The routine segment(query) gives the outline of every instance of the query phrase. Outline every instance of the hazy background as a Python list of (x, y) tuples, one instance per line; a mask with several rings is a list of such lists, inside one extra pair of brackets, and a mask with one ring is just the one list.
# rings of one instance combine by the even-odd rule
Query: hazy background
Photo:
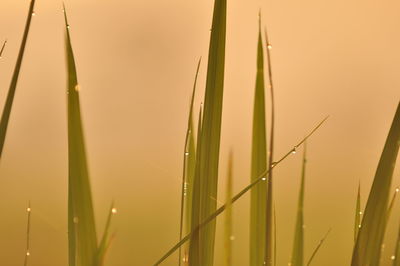
[[(262, 8), (264, 22), (268, 23), (273, 50), (273, 67), (276, 92), (276, 157), (283, 155), (327, 114), (331, 118), (309, 141), (309, 163), (307, 169), (305, 212), (307, 258), (326, 231), (332, 227), (331, 234), (315, 259), (314, 265), (335, 266), (349, 264), (353, 238), (354, 211), (357, 186), (361, 180), (363, 207), (365, 202), (381, 151), (400, 96), (400, 32), (399, 1), (389, 0), (378, 1), (258, 0), (228, 0), (228, 9), (225, 88), (220, 169), (220, 200), (224, 201), (224, 183), (227, 153), (233, 148), (235, 193), (249, 183), (252, 108), (255, 78), (258, 9)], [(94, 199), (98, 221), (98, 233), (102, 232), (110, 202), (115, 199), (118, 209), (113, 228), (118, 233), (107, 257), (107, 266), (151, 265), (178, 240), (182, 154), (189, 101), (197, 59), (203, 56), (196, 106), (197, 111), (204, 92), (207, 56), (213, 5), (213, 0), (133, 0), (66, 0), (81, 89), (81, 100)], [(64, 30), (61, 1), (37, 0), (36, 15), (33, 20), (0, 168), (0, 260), (2, 265), (22, 265), (25, 252), (26, 205), (30, 199), (32, 204), (32, 229), (30, 265), (67, 265), (67, 173), (66, 84), (64, 50)], [(278, 228), (278, 265), (287, 265), (291, 255), (295, 213), (301, 166), (300, 152), (280, 165), (275, 172), (275, 194)], [(0, 66), (0, 104), (3, 105), (16, 58), (29, 5), (29, 0), (0, 0), (0, 41), (7, 38), (8, 44)], [(248, 265), (248, 237), (249, 194), (234, 205), (234, 265)], [(396, 204), (392, 218), (383, 259), (388, 266), (399, 221), (400, 204)], [(218, 239), (216, 247), (216, 266), (222, 264), (222, 242)], [(176, 265), (177, 256), (173, 256), (164, 265)], [(396, 169), (394, 184), (400, 184), (399, 173)], [(218, 218), (219, 229), (224, 219)]]

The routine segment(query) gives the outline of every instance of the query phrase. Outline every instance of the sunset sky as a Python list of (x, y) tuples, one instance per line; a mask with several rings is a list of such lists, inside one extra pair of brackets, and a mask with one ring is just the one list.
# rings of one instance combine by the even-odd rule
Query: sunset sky
[[(258, 12), (261, 7), (263, 25), (267, 25), (272, 45), (272, 58), (276, 103), (276, 159), (286, 153), (321, 120), (329, 114), (328, 122), (308, 141), (308, 158), (305, 201), (305, 228), (306, 259), (329, 228), (331, 233), (315, 259), (314, 265), (333, 266), (349, 264), (353, 242), (354, 213), (357, 188), (361, 182), (363, 208), (390, 125), (400, 97), (400, 2), (392, 0), (373, 1), (261, 0), (228, 0), (226, 64), (220, 164), (219, 204), (224, 204), (225, 176), (229, 149), (234, 152), (234, 192), (238, 192), (250, 182), (251, 129), (256, 66)], [(203, 58), (195, 104), (196, 114), (203, 99), (213, 0), (114, 0), (66, 0), (80, 86), (82, 112), (98, 233), (102, 233), (109, 206), (114, 199), (118, 211), (112, 228), (116, 235), (107, 257), (107, 266), (134, 266), (151, 265), (178, 241), (182, 156), (191, 89), (198, 59)], [(35, 11), (0, 166), (0, 265), (21, 266), (25, 252), (26, 208), (30, 200), (32, 207), (31, 247), (30, 266), (67, 266), (67, 180), (68, 170), (66, 104), (66, 80), (64, 38), (65, 32), (61, 1), (37, 0)], [(274, 192), (278, 227), (278, 265), (286, 265), (290, 260), (301, 168), (301, 151), (276, 167)], [(0, 106), (3, 106), (19, 48), (29, 4), (29, 0), (0, 0), (0, 41), (9, 40), (0, 63)], [(249, 194), (234, 204), (234, 266), (248, 265), (249, 219)], [(387, 235), (382, 265), (389, 265), (400, 217), (400, 207), (396, 204)], [(222, 265), (223, 214), (217, 221), (216, 266)], [(399, 172), (396, 168), (393, 187), (400, 185)], [(177, 256), (172, 256), (164, 265), (176, 265)], [(266, 111), (270, 114), (269, 94)]]

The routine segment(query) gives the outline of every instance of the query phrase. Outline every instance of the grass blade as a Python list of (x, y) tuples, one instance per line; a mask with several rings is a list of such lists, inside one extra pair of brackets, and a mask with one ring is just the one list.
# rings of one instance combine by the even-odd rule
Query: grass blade
[[(198, 76), (201, 62), (201, 58), (200, 57), (197, 67), (193, 88), (190, 104), (189, 114), (188, 121), (187, 129), (185, 139), (184, 155), (183, 164), (182, 184), (181, 193), (181, 204), (180, 223), (180, 227), (179, 240), (183, 239), (182, 238), (184, 223), (186, 227), (186, 233), (188, 233), (192, 230), (190, 229), (191, 221), (191, 212), (193, 192), (193, 184), (195, 168), (196, 154), (195, 141), (193, 131), (193, 107)], [(181, 249), (179, 249), (179, 260), (178, 265), (181, 265)]]
[(305, 185), (305, 181), (306, 161), (307, 163), (306, 154), (306, 143), (304, 149), (302, 169), (301, 182), (299, 196), (298, 201), (297, 220), (296, 218), (295, 232), (293, 248), (292, 254), (291, 265), (294, 266), (303, 266), (304, 262), (304, 201)]
[(399, 230), (397, 236), (396, 244), (394, 254), (392, 257), (393, 262), (392, 265), (393, 266), (400, 266), (400, 227), (399, 225)]
[(227, 185), (226, 202), (225, 225), (225, 265), (227, 266), (231, 266), (232, 264), (232, 242), (233, 238), (232, 219), (233, 219), (232, 214), (232, 201), (231, 201), (233, 193), (233, 155), (230, 151), (228, 163)]
[[(216, 211), (217, 188), (221, 125), (223, 96), (225, 57), (226, 23), (226, 0), (215, 0), (208, 60), (208, 65), (204, 106), (204, 114), (201, 133), (201, 143), (199, 156), (200, 156), (199, 164), (200, 177), (199, 181), (200, 189), (200, 206), (196, 206), (195, 210), (199, 210), (200, 222)], [(189, 255), (190, 266), (194, 266), (198, 265), (205, 266), (213, 265), (215, 236), (215, 220), (199, 231), (199, 239), (190, 242), (190, 249), (197, 249), (200, 253), (198, 257), (202, 261), (191, 261), (192, 255)], [(191, 227), (194, 228), (197, 224)]]
[(0, 51), (0, 60), (2, 58), (5, 48), (7, 41), (8, 40), (5, 40)]
[(30, 236), (31, 218), (31, 206), (30, 201), (26, 210), (27, 212), (27, 221), (26, 238), (26, 251), (25, 255), (24, 266), (27, 266), (28, 264), (28, 259), (30, 255)]
[[(8, 125), (13, 103), (17, 85), (22, 63), (29, 32), (33, 13), (36, 0), (31, 0), (29, 9), (22, 40), (18, 55), (11, 82), (9, 88), (0, 123), (0, 158), (1, 158), (4, 146)], [(4, 49), (6, 42), (4, 42), (1, 52), (2, 53)]]
[[(177, 250), (182, 245), (187, 241), (195, 237), (199, 230), (199, 229), (203, 227), (212, 221), (223, 212), (226, 208), (226, 203), (219, 208), (212, 214), (200, 223), (195, 227), (193, 227), (192, 231), (184, 237), (158, 260), (154, 265), (159, 265), (167, 258)], [(274, 162), (272, 166), (275, 167), (278, 165), (288, 157), (298, 148), (321, 127), (324, 122), (329, 118), (327, 117), (319, 123), (311, 132), (298, 143), (276, 162)], [(261, 182), (266, 176), (271, 169), (267, 169), (255, 180), (243, 189), (231, 199), (232, 204), (238, 200), (250, 190)], [(191, 245), (190, 255), (189, 260), (191, 259), (192, 255), (197, 253), (192, 253), (193, 246)], [(195, 191), (198, 186), (196, 186), (196, 180), (197, 176), (195, 174), (195, 187), (194, 185)], [(194, 202), (197, 200), (194, 198)], [(194, 211), (193, 214), (197, 214)]]
[[(266, 129), (265, 104), (264, 73), (264, 60), (261, 30), (261, 16), (259, 22), (258, 46), (257, 53), (257, 70), (255, 90), (253, 117), (252, 142), (251, 167), (251, 182), (257, 179), (261, 173), (267, 169), (267, 152)], [(265, 244), (266, 212), (267, 182), (264, 182), (251, 191), (250, 212), (250, 266), (256, 266), (263, 265), (264, 260)]]
[(112, 203), (108, 213), (108, 215), (105, 227), (102, 238), (97, 251), (96, 260), (94, 264), (94, 265), (99, 266), (105, 265), (104, 264), (105, 255), (111, 242), (110, 233), (109, 233), (111, 225), (112, 217), (117, 213), (117, 209), (114, 207), (114, 203)]
[(264, 264), (272, 266), (273, 260), (273, 196), (273, 169), (272, 169), (274, 150), (274, 142), (275, 120), (275, 109), (274, 90), (272, 74), (271, 53), (272, 45), (271, 47), (266, 27), (265, 30), (265, 35), (267, 46), (267, 61), (268, 65), (269, 85), (271, 97), (271, 124), (269, 152), (269, 156), (268, 165), (271, 170), (268, 175), (267, 182), (266, 209), (265, 210), (266, 214), (265, 235), (265, 245)]
[(97, 238), (95, 226), (94, 212), (91, 193), (88, 169), (86, 155), (81, 116), (79, 93), (79, 88), (75, 63), (71, 42), (68, 22), (66, 12), (64, 7), (64, 14), (66, 26), (66, 46), (68, 77), (68, 86), (67, 90), (68, 96), (68, 138), (69, 168), (68, 217), (69, 239), (69, 260), (70, 266), (88, 266), (93, 264), (97, 250)]
[(307, 263), (307, 266), (309, 266), (313, 260), (315, 256), (326, 239), (329, 234), (331, 230), (330, 228), (327, 233), (325, 235), (320, 241), (314, 250), (312, 254)]
[(354, 243), (356, 243), (358, 232), (361, 225), (360, 220), (361, 222), (361, 216), (362, 214), (360, 205), (361, 205), (360, 187), (360, 185), (359, 183), (358, 190), (356, 204), (355, 218), (354, 231)]
[(397, 158), (400, 141), (400, 104), (399, 104), (390, 130), (378, 165), (373, 183), (364, 213), (361, 226), (353, 252), (352, 261), (352, 266), (370, 265), (375, 266), (379, 261), (379, 257), (385, 229), (386, 225), (386, 214), (388, 205), (389, 195), (394, 168), (395, 163)]

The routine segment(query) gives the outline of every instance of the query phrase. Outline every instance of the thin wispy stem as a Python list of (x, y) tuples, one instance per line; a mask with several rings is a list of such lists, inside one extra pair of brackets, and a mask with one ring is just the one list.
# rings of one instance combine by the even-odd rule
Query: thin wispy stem
[(28, 264), (28, 259), (30, 255), (30, 237), (31, 213), (31, 205), (29, 201), (28, 206), (26, 210), (27, 212), (27, 221), (26, 238), (26, 251), (25, 255), (24, 266), (27, 266)]
[(7, 40), (5, 40), (0, 51), (0, 57), (1, 59), (3, 54), (7, 41)]
[(318, 251), (326, 239), (329, 234), (331, 230), (330, 228), (327, 233), (325, 235), (320, 241), (314, 250), (309, 260), (308, 261), (307, 266), (309, 266), (313, 260)]

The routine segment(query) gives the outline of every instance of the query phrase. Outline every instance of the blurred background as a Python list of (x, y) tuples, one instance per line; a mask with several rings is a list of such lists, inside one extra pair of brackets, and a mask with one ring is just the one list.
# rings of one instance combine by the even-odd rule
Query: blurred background
[[(272, 47), (274, 80), (276, 91), (276, 158), (282, 156), (324, 117), (330, 115), (329, 121), (309, 140), (305, 203), (305, 238), (307, 259), (328, 228), (333, 229), (315, 259), (314, 265), (335, 266), (349, 264), (353, 242), (354, 215), (357, 187), (361, 183), (363, 208), (388, 131), (400, 97), (400, 31), (399, 2), (392, 0), (377, 1), (257, 0), (228, 0), (225, 88), (220, 166), (219, 203), (224, 203), (225, 178), (228, 151), (234, 151), (234, 192), (238, 192), (249, 183), (252, 111), (255, 79), (258, 12), (262, 8), (263, 22), (268, 25)], [(155, 0), (66, 0), (81, 90), (81, 101), (98, 232), (102, 232), (110, 202), (115, 199), (118, 212), (113, 225), (116, 235), (107, 258), (107, 266), (151, 265), (178, 241), (182, 156), (191, 88), (198, 58), (203, 56), (195, 108), (198, 109), (203, 97), (213, 1)], [(30, 265), (67, 265), (67, 159), (66, 84), (64, 45), (64, 26), (61, 1), (37, 0), (36, 7), (0, 167), (0, 260), (2, 265), (22, 265), (25, 252), (26, 208), (30, 199), (32, 207)], [(277, 214), (278, 265), (286, 265), (290, 260), (301, 168), (301, 150), (275, 169), (275, 198)], [(0, 41), (9, 40), (0, 63), (0, 104), (3, 105), (19, 48), (29, 4), (29, 0), (1, 0), (0, 5)], [(249, 194), (234, 204), (234, 265), (248, 265), (249, 215)], [(400, 204), (396, 204), (388, 230), (382, 265), (389, 265), (399, 222)], [(222, 215), (217, 221), (216, 265), (222, 265)], [(164, 265), (176, 265), (177, 256), (171, 256)], [(393, 186), (400, 185), (399, 173), (396, 169)]]

